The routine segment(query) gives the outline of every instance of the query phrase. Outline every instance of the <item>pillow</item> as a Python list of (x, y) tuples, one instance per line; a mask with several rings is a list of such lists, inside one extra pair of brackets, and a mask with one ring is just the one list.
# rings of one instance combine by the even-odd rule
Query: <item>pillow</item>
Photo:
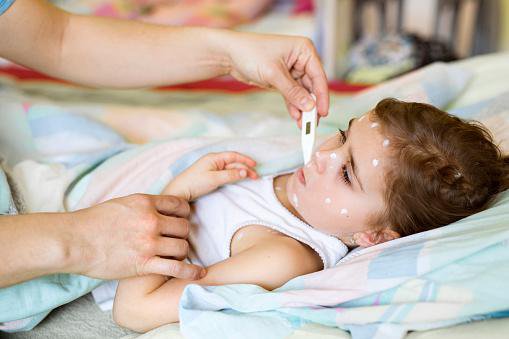
[(450, 110), (451, 113), (463, 118), (475, 120), (480, 122), (489, 129), (493, 136), (495, 143), (499, 145), (500, 148), (505, 155), (509, 155), (509, 91), (480, 102)]
[(427, 103), (443, 109), (465, 89), (472, 76), (472, 72), (459, 66), (439, 62), (430, 65), (372, 88), (366, 90), (346, 100), (331, 105), (331, 120), (327, 119), (327, 123), (335, 123), (341, 125), (346, 125), (351, 118), (361, 115), (375, 107), (378, 102), (384, 98), (391, 97), (405, 101), (411, 101)]

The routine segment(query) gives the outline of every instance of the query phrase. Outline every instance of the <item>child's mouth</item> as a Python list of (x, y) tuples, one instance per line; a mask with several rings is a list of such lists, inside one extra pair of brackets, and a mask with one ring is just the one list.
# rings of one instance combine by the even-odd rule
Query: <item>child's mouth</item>
[(304, 175), (303, 168), (299, 168), (296, 173), (296, 175), (300, 183), (305, 186), (306, 184), (306, 180)]

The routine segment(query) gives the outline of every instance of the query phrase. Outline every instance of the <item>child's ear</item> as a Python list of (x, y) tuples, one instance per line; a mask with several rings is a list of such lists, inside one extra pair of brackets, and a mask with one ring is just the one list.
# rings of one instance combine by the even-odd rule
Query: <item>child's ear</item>
[(370, 230), (357, 233), (354, 236), (355, 241), (358, 246), (363, 247), (368, 247), (385, 242), (399, 238), (401, 236), (397, 232), (387, 227), (382, 229), (376, 230)]

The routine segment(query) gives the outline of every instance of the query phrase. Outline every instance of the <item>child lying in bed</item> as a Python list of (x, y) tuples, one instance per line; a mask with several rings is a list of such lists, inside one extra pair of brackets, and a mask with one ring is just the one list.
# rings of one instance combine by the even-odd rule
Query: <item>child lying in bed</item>
[[(114, 319), (121, 325), (137, 331), (145, 331), (164, 324), (178, 321), (178, 303), (186, 284), (217, 285), (239, 283), (257, 284), (269, 290), (277, 288), (292, 278), (334, 266), (347, 252), (349, 248), (371, 246), (397, 238), (443, 226), (484, 209), (496, 194), (509, 187), (509, 160), (503, 158), (487, 131), (477, 124), (465, 122), (429, 105), (384, 99), (370, 112), (350, 122), (348, 130), (340, 132), (323, 143), (308, 164), (292, 173), (258, 179), (254, 170), (255, 162), (247, 156), (232, 152), (209, 154), (199, 160), (170, 183), (163, 193), (177, 195), (192, 201), (189, 261), (207, 267), (207, 276), (194, 282), (153, 275), (123, 280), (119, 283), (114, 306)], [(241, 178), (252, 178), (235, 184), (226, 185), (217, 190), (219, 183), (233, 182)]]

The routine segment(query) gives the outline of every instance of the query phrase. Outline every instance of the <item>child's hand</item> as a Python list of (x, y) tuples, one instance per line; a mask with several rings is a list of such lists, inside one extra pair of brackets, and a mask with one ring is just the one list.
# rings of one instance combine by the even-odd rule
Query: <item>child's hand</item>
[(256, 162), (249, 157), (236, 152), (222, 152), (220, 153), (210, 153), (202, 157), (173, 180), (168, 185), (163, 192), (163, 194), (175, 195), (191, 201), (213, 191), (222, 185), (235, 182), (246, 178), (257, 179), (258, 175), (254, 169)]

